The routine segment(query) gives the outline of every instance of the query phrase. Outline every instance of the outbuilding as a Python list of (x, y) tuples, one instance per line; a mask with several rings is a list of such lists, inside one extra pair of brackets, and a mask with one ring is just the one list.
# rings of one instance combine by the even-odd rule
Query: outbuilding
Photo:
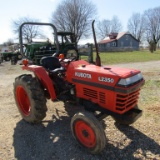
[(121, 32), (119, 33), (111, 33), (105, 38), (99, 42), (98, 43), (99, 51), (127, 51), (139, 50), (139, 42), (133, 35), (128, 32)]

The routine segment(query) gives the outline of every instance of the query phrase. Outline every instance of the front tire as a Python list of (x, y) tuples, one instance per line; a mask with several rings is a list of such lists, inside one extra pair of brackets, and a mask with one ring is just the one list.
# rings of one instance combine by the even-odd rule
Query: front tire
[(46, 98), (45, 100), (44, 92), (36, 78), (33, 78), (32, 75), (28, 74), (24, 74), (26, 75), (22, 75), (16, 78), (15, 77), (14, 90), (14, 95), (16, 103), (20, 113), (24, 120), (30, 123), (38, 123), (40, 122), (45, 118), (47, 109), (46, 104)]
[(71, 120), (71, 129), (73, 136), (78, 142), (81, 146), (82, 146), (88, 151), (93, 154), (97, 154), (101, 152), (105, 147), (106, 143), (106, 136), (104, 130), (102, 126), (98, 120), (92, 113), (86, 111), (84, 112), (79, 112), (74, 115)]

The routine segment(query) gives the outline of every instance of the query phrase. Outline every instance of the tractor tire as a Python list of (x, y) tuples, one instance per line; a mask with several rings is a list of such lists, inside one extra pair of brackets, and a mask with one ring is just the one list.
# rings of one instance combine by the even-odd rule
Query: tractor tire
[(19, 53), (17, 56), (18, 61), (19, 60), (22, 60), (22, 55)]
[(17, 106), (21, 115), (24, 120), (30, 123), (39, 123), (45, 118), (47, 109), (46, 103), (46, 99), (44, 93), (44, 92), (36, 78), (33, 78), (32, 75), (28, 74), (25, 74), (15, 78), (14, 87), (14, 95), (16, 103)]
[(11, 59), (11, 65), (16, 65), (17, 63), (17, 57), (16, 56), (12, 56)]
[(73, 48), (74, 49), (67, 49), (65, 52), (64, 50), (65, 54), (65, 58), (73, 60), (78, 60), (79, 59), (77, 50)]
[(77, 140), (79, 144), (83, 147), (89, 152), (93, 154), (97, 154), (101, 152), (105, 147), (106, 143), (106, 136), (104, 130), (102, 126), (98, 120), (92, 113), (86, 111), (84, 112), (79, 112), (74, 115), (71, 120), (71, 129), (73, 137)]
[(1, 59), (1, 64), (3, 62), (4, 58), (2, 56)]
[(10, 57), (6, 57), (5, 60), (6, 61), (10, 61), (11, 58)]

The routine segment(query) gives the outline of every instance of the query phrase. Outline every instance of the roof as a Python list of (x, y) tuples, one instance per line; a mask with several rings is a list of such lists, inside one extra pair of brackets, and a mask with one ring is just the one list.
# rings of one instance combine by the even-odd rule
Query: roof
[(114, 39), (110, 39), (109, 36), (105, 37), (104, 39), (97, 43), (102, 44), (107, 43), (120, 39), (123, 35), (127, 34), (131, 34), (128, 32), (121, 32), (119, 33), (118, 33), (117, 37)]
[(110, 42), (117, 40), (115, 39), (105, 39), (97, 43), (102, 44)]

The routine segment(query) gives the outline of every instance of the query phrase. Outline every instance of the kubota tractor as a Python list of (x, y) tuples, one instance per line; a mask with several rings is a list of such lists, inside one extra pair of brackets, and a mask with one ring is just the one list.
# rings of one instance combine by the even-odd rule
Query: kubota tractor
[[(112, 116), (117, 123), (128, 125), (133, 123), (141, 116), (142, 112), (138, 107), (138, 98), (140, 93), (140, 89), (144, 83), (143, 77), (140, 71), (138, 70), (106, 66), (102, 66), (99, 57), (94, 28), (94, 20), (92, 26), (95, 43), (97, 53), (96, 64), (90, 64), (83, 60), (77, 60), (76, 57), (63, 58), (63, 56), (57, 52), (54, 56), (44, 57), (41, 60), (41, 65), (32, 65), (28, 64), (28, 60), (24, 60), (23, 63), (22, 69), (33, 72), (33, 74), (23, 74), (15, 78), (14, 87), (14, 95), (17, 106), (24, 120), (30, 123), (40, 123), (45, 118), (47, 109), (46, 103), (48, 98), (52, 100), (53, 102), (58, 100), (67, 101), (73, 101), (73, 100), (80, 104), (82, 110), (74, 115), (71, 120), (71, 129), (73, 136), (78, 142), (82, 146), (92, 154), (96, 154), (102, 151), (106, 144), (106, 135), (100, 121), (108, 115)], [(56, 29), (53, 24), (47, 24), (52, 26), (56, 36)], [(22, 42), (20, 39), (20, 43), (22, 47)], [(21, 52), (23, 54), (22, 49)]]

